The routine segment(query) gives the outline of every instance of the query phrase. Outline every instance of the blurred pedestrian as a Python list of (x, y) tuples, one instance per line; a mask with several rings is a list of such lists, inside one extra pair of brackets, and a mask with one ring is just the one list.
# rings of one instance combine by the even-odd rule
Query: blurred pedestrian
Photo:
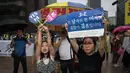
[(57, 50), (58, 48), (60, 59), (60, 64), (61, 68), (60, 66), (62, 73), (67, 73), (68, 70), (69, 72), (70, 73), (74, 73), (74, 60), (73, 51), (71, 45), (68, 40), (66, 36), (67, 36), (67, 33), (65, 29), (63, 29), (61, 33), (60, 31), (60, 39), (58, 43), (56, 45)]
[(120, 56), (117, 52), (118, 50), (121, 46), (122, 45), (121, 40), (120, 34), (118, 34), (120, 33), (116, 34), (112, 41), (112, 51), (113, 55), (112, 62), (114, 66), (114, 67), (118, 67), (119, 65), (118, 66), (118, 61)]
[(124, 54), (122, 61), (125, 68), (129, 68), (130, 64), (130, 37), (125, 37), (123, 43), (122, 47), (123, 47), (125, 51)]
[(27, 68), (26, 55), (26, 44), (31, 45), (31, 42), (24, 37), (23, 34), (23, 29), (19, 29), (17, 30), (17, 34), (16, 38), (12, 39), (10, 46), (12, 49), (14, 46), (14, 52), (13, 53), (14, 57), (13, 55), (14, 63), (14, 68), (13, 73), (18, 73), (18, 70), (20, 62), (21, 62), (23, 69), (23, 73), (27, 73)]
[(106, 61), (108, 61), (109, 54), (111, 51), (110, 38), (110, 36), (108, 32), (107, 31), (106, 36), (105, 48), (106, 52), (105, 50), (106, 56)]

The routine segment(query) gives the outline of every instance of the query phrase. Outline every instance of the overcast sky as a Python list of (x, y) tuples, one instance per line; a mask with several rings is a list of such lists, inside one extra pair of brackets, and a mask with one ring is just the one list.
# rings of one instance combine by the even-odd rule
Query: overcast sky
[[(115, 16), (116, 10), (116, 5), (114, 6), (112, 6), (112, 3), (117, 0), (101, 0), (101, 5), (104, 9), (104, 10), (108, 11), (108, 16), (110, 17), (111, 16)], [(85, 5), (87, 4), (87, 0), (57, 0), (57, 2), (63, 2), (68, 1), (81, 3)]]
[(104, 9), (104, 10), (108, 11), (108, 16), (110, 17), (111, 16), (115, 16), (116, 10), (116, 5), (114, 6), (112, 6), (112, 3), (117, 0), (101, 0), (101, 5)]

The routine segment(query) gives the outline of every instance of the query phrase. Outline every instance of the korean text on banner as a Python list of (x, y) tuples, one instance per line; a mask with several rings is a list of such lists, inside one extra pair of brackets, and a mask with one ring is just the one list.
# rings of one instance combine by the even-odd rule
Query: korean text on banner
[(68, 28), (68, 32), (69, 38), (73, 38), (86, 37), (94, 37), (103, 36), (104, 32), (104, 26), (102, 22), (103, 18), (101, 17), (104, 15), (104, 11), (103, 8), (96, 8), (98, 9), (91, 10), (87, 10), (75, 12), (68, 14), (67, 19)]

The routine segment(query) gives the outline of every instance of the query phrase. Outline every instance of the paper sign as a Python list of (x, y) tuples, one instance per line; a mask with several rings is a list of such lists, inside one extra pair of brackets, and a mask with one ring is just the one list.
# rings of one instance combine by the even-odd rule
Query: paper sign
[[(29, 21), (34, 24), (36, 24), (36, 26), (38, 26), (37, 23), (41, 23), (40, 20), (42, 20), (42, 16), (40, 12), (41, 11), (36, 11), (31, 13), (30, 13), (29, 17)], [(47, 22), (50, 22), (54, 20), (57, 16), (57, 12), (55, 11), (52, 12), (47, 15), (46, 20), (43, 24)]]
[(35, 12), (30, 13), (29, 17), (29, 21), (32, 23), (37, 24), (35, 23), (40, 23), (41, 15), (39, 11), (35, 11)]
[(57, 16), (57, 12), (55, 11), (51, 12), (51, 13), (47, 15), (46, 20), (48, 22), (50, 22), (54, 20)]
[(68, 32), (69, 38), (73, 38), (86, 37), (95, 37), (102, 36), (104, 32), (104, 26), (102, 22), (103, 18), (102, 20), (102, 16), (104, 15), (103, 9), (101, 8), (96, 8), (98, 9), (91, 10), (87, 10), (75, 12), (68, 14), (67, 19), (68, 28)]

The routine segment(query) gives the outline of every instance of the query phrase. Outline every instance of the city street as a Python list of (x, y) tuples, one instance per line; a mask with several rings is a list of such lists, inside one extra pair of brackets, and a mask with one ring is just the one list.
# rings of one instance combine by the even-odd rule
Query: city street
[[(67, 73), (78, 73), (77, 69), (81, 73), (130, 73), (130, 0), (0, 0), (0, 45), (0, 73), (18, 73), (24, 73), (56, 73), (61, 73), (61, 71)], [(103, 61), (104, 58), (103, 53), (107, 53), (108, 59)], [(73, 69), (75, 65), (75, 70)], [(101, 65), (102, 62), (102, 67)], [(18, 67), (19, 64), (19, 69)]]
[[(10, 57), (0, 57), (0, 64), (1, 62), (0, 69), (0, 73), (13, 73), (13, 59)], [(34, 64), (35, 64), (32, 59), (32, 57), (28, 57), (27, 60), (28, 69), (28, 73), (35, 73), (35, 69), (37, 69), (33, 67), (35, 67)], [(24, 73), (22, 71), (22, 67), (20, 63), (19, 69), (19, 73)]]
[(106, 60), (103, 62), (102, 73), (124, 73), (123, 67), (120, 61), (122, 60), (119, 60), (119, 64), (120, 66), (116, 68), (117, 67), (114, 67), (111, 61), (112, 61), (112, 57), (110, 53), (109, 56), (109, 58), (107, 62)]
[[(120, 66), (116, 68), (111, 64), (111, 55), (110, 53), (108, 62), (106, 61), (103, 62), (102, 73), (124, 73), (123, 67), (120, 62)], [(8, 58), (0, 57), (0, 63), (1, 61), (0, 69), (0, 73), (12, 73), (12, 68), (13, 70), (12, 66), (13, 68), (12, 63), (12, 58)], [(35, 65), (34, 61), (32, 59), (32, 57), (28, 57), (27, 61), (28, 59), (28, 73), (35, 73), (35, 68), (36, 70)], [(22, 73), (22, 69), (20, 65), (19, 72), (20, 73)], [(34, 63), (33, 65), (32, 63), (33, 63)]]

